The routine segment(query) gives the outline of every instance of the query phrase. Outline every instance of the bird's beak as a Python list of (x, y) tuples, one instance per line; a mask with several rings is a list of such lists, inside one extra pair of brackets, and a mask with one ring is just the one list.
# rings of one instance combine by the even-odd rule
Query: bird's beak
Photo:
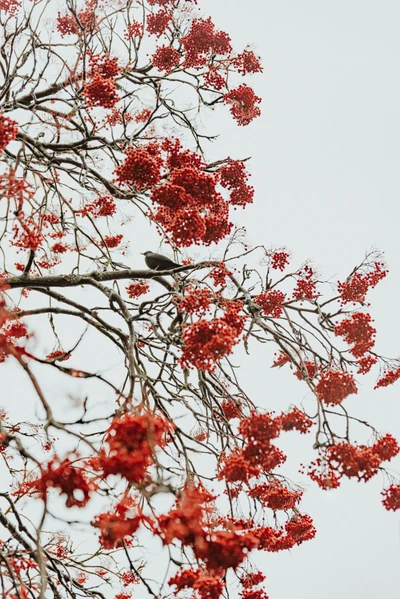
[(144, 255), (144, 252), (139, 253), (142, 255)]

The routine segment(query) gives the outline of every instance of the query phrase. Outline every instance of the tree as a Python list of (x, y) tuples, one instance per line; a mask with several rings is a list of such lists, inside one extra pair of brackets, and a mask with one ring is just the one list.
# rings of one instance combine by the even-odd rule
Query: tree
[[(211, 109), (229, 112), (241, 127), (259, 117), (261, 100), (247, 83), (247, 75), (263, 71), (259, 59), (249, 47), (237, 54), (228, 35), (201, 14), (194, 0), (69, 2), (48, 28), (50, 0), (0, 1), (2, 94), (0, 119), (2, 252), (0, 358), (5, 377), (14, 364), (32, 385), (37, 421), (13, 420), (4, 409), (1, 427), (1, 453), (14, 487), (1, 495), (1, 572), (5, 597), (107, 596), (107, 585), (125, 599), (137, 582), (154, 597), (192, 588), (197, 597), (218, 599), (231, 579), (239, 582), (243, 599), (264, 599), (263, 574), (252, 569), (249, 551), (284, 551), (316, 536), (312, 519), (299, 509), (303, 492), (285, 477), (279, 437), (292, 430), (311, 435), (317, 458), (304, 470), (325, 491), (339, 486), (343, 476), (366, 482), (381, 471), (389, 478), (382, 502), (387, 510), (400, 509), (400, 485), (385, 470), (386, 462), (399, 453), (398, 442), (347, 412), (346, 397), (358, 393), (357, 378), (380, 367), (376, 389), (400, 379), (400, 363), (380, 357), (374, 350), (375, 331), (366, 294), (388, 273), (380, 255), (372, 253), (335, 287), (322, 282), (311, 264), (291, 268), (290, 254), (285, 248), (247, 247), (242, 228), (232, 225), (233, 215), (254, 200), (245, 157), (236, 154), (211, 162), (206, 157), (214, 138), (201, 123)], [(307, 414), (298, 404), (277, 415), (255, 405), (242, 387), (236, 363), (268, 342), (276, 349), (270, 365), (292, 372), (315, 399)], [(162, 251), (183, 265), (171, 271), (136, 270), (126, 266), (129, 236), (148, 226), (160, 231)], [(139, 540), (164, 546), (170, 568), (166, 582), (156, 580), (138, 548)], [(55, 400), (54, 375), (67, 398), (77, 380), (83, 401), (62, 414)], [(97, 344), (116, 368), (90, 368), (90, 351)], [(194, 246), (200, 246), (205, 254), (217, 243), (221, 260), (190, 261)], [(364, 429), (365, 445), (355, 445), (352, 433)], [(89, 551), (77, 552), (82, 534), (87, 535)], [(84, 533), (76, 533), (74, 522), (84, 524)], [(52, 352), (43, 351), (51, 333)]]

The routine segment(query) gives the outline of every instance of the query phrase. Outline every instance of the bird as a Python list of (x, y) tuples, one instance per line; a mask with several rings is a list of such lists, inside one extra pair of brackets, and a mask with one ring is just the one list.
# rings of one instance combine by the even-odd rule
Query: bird
[(162, 271), (173, 270), (180, 267), (181, 265), (173, 261), (169, 258), (160, 254), (150, 251), (146, 251), (140, 254), (145, 255), (145, 262), (148, 268), (152, 270), (160, 270)]

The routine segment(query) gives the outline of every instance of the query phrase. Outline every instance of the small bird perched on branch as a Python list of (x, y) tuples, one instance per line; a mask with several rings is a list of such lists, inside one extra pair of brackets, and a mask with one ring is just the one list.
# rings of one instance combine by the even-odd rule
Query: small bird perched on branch
[(172, 270), (181, 266), (180, 264), (176, 263), (169, 258), (160, 254), (151, 251), (147, 251), (142, 253), (145, 257), (145, 262), (149, 269), (154, 270), (159, 270), (163, 271)]

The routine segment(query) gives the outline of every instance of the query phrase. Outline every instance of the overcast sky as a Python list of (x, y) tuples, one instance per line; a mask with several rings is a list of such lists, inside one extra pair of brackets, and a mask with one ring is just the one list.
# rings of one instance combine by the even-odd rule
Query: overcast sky
[[(244, 219), (252, 244), (287, 245), (293, 252), (294, 263), (299, 264), (306, 258), (313, 259), (324, 278), (343, 279), (373, 245), (384, 251), (391, 275), (370, 294), (371, 310), (378, 329), (377, 348), (384, 354), (394, 356), (400, 354), (400, 328), (398, 316), (398, 299), (400, 295), (399, 219), (400, 99), (400, 39), (399, 35), (400, 3), (394, 0), (263, 0), (229, 1), (201, 0), (201, 5), (212, 16), (216, 26), (230, 32), (236, 48), (249, 43), (262, 58), (265, 73), (253, 78), (255, 90), (263, 98), (262, 117), (246, 128), (229, 129), (229, 137), (221, 133), (220, 143), (231, 155), (233, 147), (252, 157), (253, 184), (256, 188), (256, 202), (245, 214)], [(400, 514), (386, 511), (379, 501), (383, 480), (377, 477), (368, 484), (349, 482), (336, 491), (324, 493), (310, 483), (301, 507), (313, 517), (318, 530), (317, 538), (289, 552), (259, 555), (257, 560), (267, 577), (265, 588), (272, 599), (332, 599), (375, 598), (398, 599), (400, 584)], [(392, 431), (400, 439), (400, 385), (373, 392), (374, 378), (364, 380), (358, 395), (346, 401), (353, 412), (367, 418), (382, 432)], [(302, 384), (291, 381), (288, 373), (267, 371), (261, 357), (247, 378), (258, 404), (266, 408), (285, 409), (287, 403), (301, 401), (305, 392)], [(292, 436), (286, 448), (297, 453), (291, 460), (295, 478), (296, 462), (313, 458), (308, 446), (311, 440)], [(399, 471), (398, 461), (391, 464)]]

